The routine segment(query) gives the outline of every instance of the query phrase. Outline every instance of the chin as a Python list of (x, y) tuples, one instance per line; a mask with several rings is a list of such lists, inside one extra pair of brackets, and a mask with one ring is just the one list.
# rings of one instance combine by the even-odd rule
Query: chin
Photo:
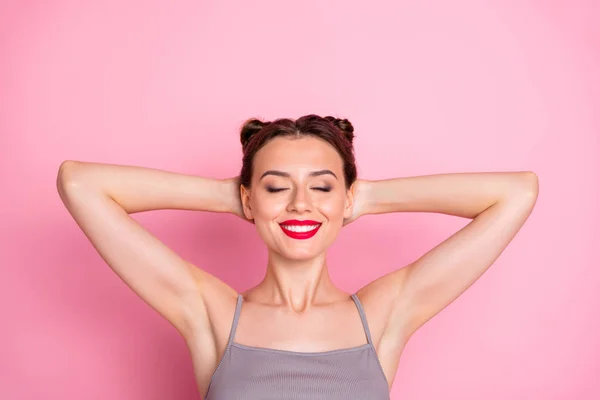
[(289, 252), (283, 253), (282, 252), (282, 256), (288, 259), (295, 261), (300, 261), (311, 260), (320, 256), (323, 253), (309, 252)]
[(308, 260), (320, 257), (326, 252), (330, 241), (327, 236), (319, 235), (303, 240), (290, 238), (280, 231), (279, 225), (275, 231), (271, 229), (265, 229), (261, 226), (257, 226), (259, 234), (270, 252), (277, 257), (281, 257), (288, 260), (299, 261)]
[(287, 248), (279, 248), (276, 252), (283, 258), (295, 261), (302, 261), (309, 260), (320, 257), (325, 253), (326, 249), (307, 248), (303, 248), (299, 247), (295, 248), (285, 247)]

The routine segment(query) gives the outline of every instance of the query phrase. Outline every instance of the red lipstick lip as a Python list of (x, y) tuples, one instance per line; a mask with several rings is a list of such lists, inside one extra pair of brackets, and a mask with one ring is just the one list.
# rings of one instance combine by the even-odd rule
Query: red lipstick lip
[(285, 221), (280, 223), (280, 225), (287, 225), (285, 226), (294, 225), (298, 226), (315, 225), (320, 225), (321, 223), (316, 221), (310, 220), (287, 220)]
[[(288, 220), (279, 224), (282, 230), (287, 236), (292, 238), (301, 240), (308, 239), (312, 237), (317, 233), (320, 228), (322, 224), (320, 222), (309, 220)], [(306, 232), (295, 232), (284, 228), (284, 226), (306, 226), (308, 225), (317, 225), (316, 228)]]

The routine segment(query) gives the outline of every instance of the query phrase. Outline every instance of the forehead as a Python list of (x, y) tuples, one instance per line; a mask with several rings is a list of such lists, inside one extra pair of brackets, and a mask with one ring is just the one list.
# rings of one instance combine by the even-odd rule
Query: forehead
[(315, 137), (307, 136), (298, 137), (278, 137), (270, 141), (257, 152), (254, 158), (254, 173), (261, 173), (263, 171), (272, 169), (279, 170), (291, 173), (299, 173), (308, 172), (321, 169), (329, 169), (338, 174), (343, 170), (343, 160), (334, 147), (325, 141)]

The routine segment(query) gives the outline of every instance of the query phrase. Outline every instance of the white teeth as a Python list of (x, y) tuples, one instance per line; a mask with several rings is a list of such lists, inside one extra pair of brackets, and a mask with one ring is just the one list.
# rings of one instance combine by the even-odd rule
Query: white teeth
[(295, 232), (308, 232), (313, 230), (319, 227), (321, 225), (306, 225), (302, 226), (298, 225), (282, 225), (283, 228), (290, 231)]

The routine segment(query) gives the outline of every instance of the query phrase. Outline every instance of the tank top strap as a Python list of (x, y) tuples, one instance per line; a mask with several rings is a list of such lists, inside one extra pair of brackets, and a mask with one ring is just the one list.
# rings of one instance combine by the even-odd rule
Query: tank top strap
[(238, 294), (238, 296), (234, 315), (227, 346), (228, 348), (232, 344), (234, 340), (237, 327), (242, 306), (243, 298), (241, 294)]
[(358, 310), (363, 326), (368, 342), (368, 344), (373, 344), (365, 312), (359, 299), (357, 295), (356, 294), (352, 294), (351, 296)]

